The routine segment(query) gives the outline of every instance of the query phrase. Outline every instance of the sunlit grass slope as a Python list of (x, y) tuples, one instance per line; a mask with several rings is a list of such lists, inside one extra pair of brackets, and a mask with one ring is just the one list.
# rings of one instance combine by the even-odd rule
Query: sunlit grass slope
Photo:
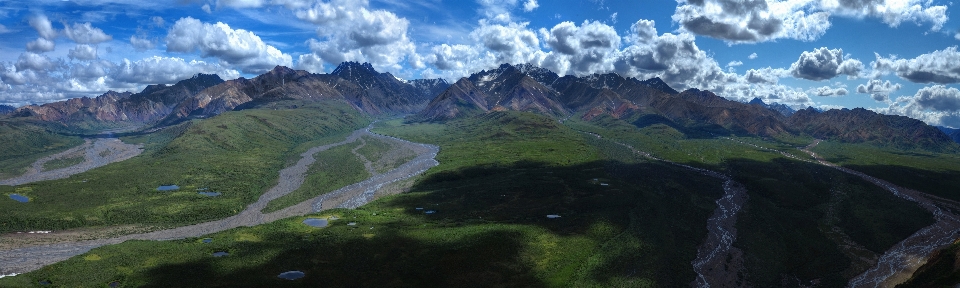
[[(369, 120), (347, 105), (337, 102), (328, 102), (277, 110), (259, 109), (230, 112), (212, 118), (179, 125), (149, 135), (125, 138), (130, 143), (144, 143), (148, 150), (140, 156), (73, 176), (67, 179), (41, 182), (13, 187), (0, 185), (0, 195), (16, 193), (29, 197), (31, 202), (0, 201), (0, 232), (32, 230), (57, 230), (69, 228), (104, 225), (135, 224), (169, 227), (222, 218), (239, 212), (277, 182), (278, 171), (310, 147), (340, 141), (349, 133), (368, 124)], [(196, 194), (200, 187), (223, 193), (217, 197), (208, 197)], [(180, 185), (180, 191), (158, 192), (156, 187), (167, 184)]]
[(49, 131), (40, 126), (15, 118), (0, 119), (0, 156), (0, 179), (7, 179), (24, 173), (29, 166), (39, 158), (60, 152), (83, 143), (82, 139), (78, 137), (63, 136)]

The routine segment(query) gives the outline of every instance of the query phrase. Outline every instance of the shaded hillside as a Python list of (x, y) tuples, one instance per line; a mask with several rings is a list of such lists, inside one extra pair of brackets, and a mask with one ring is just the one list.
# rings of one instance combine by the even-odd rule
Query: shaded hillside
[(896, 286), (897, 288), (920, 287), (956, 287), (956, 283), (960, 283), (960, 242), (955, 242), (949, 247), (933, 253), (926, 263), (915, 271), (909, 280)]
[(17, 109), (15, 107), (7, 105), (0, 105), (0, 115), (4, 115), (9, 114)]
[(851, 109), (837, 109), (821, 112), (808, 108), (797, 112), (787, 119), (787, 123), (795, 130), (822, 139), (829, 139), (852, 143), (872, 143), (884, 146), (892, 146), (898, 148), (921, 148), (935, 150), (940, 150), (955, 146), (954, 141), (941, 131), (919, 120), (903, 116), (885, 115), (861, 108)]
[(759, 98), (755, 98), (747, 103), (754, 105), (758, 105), (765, 108), (775, 111), (787, 117), (791, 116), (797, 111), (784, 104), (776, 103), (768, 104), (763, 101)]
[(958, 143), (960, 143), (960, 129), (957, 129), (949, 128), (941, 126), (937, 126), (937, 128), (943, 132), (954, 141)]

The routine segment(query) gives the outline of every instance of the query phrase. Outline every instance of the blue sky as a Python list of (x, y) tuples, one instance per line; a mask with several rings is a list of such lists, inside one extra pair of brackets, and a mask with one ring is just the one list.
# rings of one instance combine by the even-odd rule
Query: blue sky
[(677, 89), (704, 88), (732, 100), (747, 101), (755, 97), (796, 107), (845, 108), (864, 107), (883, 113), (909, 116), (936, 125), (960, 127), (960, 32), (960, 15), (952, 2), (937, 0), (687, 0), (672, 1), (546, 0), (405, 1), (399, 0), (189, 0), (168, 1), (96, 0), (0, 1), (0, 104), (20, 106), (102, 94), (108, 90), (137, 92), (147, 84), (172, 83), (199, 73), (215, 73), (226, 79), (255, 76), (279, 64), (318, 73), (330, 72), (342, 61), (370, 62), (376, 68), (406, 79), (442, 77), (450, 81), (504, 63), (530, 63), (564, 74), (614, 73), (644, 79), (659, 76)]

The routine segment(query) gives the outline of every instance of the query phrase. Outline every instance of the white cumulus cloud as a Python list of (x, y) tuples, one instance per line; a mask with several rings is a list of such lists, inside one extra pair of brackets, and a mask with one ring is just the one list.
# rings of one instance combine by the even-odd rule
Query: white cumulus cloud
[(64, 24), (64, 35), (78, 44), (96, 44), (112, 40), (112, 36), (105, 33), (100, 29), (92, 26), (88, 21), (87, 23), (75, 23), (71, 26)]
[(190, 17), (186, 17), (177, 21), (169, 31), (166, 39), (167, 51), (191, 53), (199, 50), (201, 57), (213, 57), (217, 58), (226, 65), (238, 67), (245, 73), (259, 74), (269, 70), (277, 65), (292, 66), (292, 57), (271, 46), (264, 43), (261, 38), (252, 32), (241, 29), (233, 29), (227, 24), (220, 22), (213, 24), (205, 23)]

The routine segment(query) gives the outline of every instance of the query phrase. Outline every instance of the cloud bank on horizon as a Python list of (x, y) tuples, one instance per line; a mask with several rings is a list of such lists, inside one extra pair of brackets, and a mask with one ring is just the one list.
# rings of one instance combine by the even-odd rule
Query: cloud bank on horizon
[(706, 89), (732, 100), (745, 101), (756, 98), (797, 107), (866, 107), (882, 113), (910, 116), (934, 125), (960, 127), (960, 53), (957, 49), (960, 25), (951, 22), (952, 2), (931, 0), (701, 0), (610, 2), (602, 0), (477, 0), (473, 2), (432, 0), (416, 1), (376, 0), (216, 0), (182, 1), (176, 4), (121, 0), (40, 0), (0, 2), (0, 87), (0, 104), (22, 105), (57, 101), (80, 96), (96, 96), (110, 90), (135, 92), (150, 84), (171, 84), (199, 73), (217, 74), (226, 79), (254, 76), (281, 65), (318, 73), (328, 72), (344, 61), (370, 62), (378, 71), (386, 71), (403, 78), (444, 78), (450, 81), (505, 63), (530, 63), (566, 76), (611, 73), (643, 79), (659, 77), (678, 90), (690, 88)]

